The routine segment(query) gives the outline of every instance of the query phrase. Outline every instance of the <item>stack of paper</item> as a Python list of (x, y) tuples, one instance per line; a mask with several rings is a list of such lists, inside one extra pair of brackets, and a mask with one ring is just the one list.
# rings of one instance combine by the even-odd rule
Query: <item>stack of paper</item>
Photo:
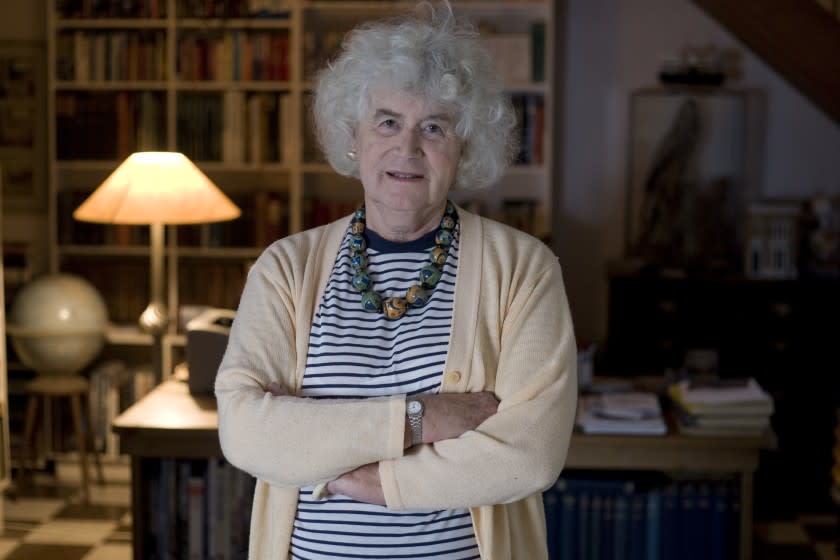
[(723, 380), (718, 383), (698, 385), (685, 380), (670, 386), (667, 391), (677, 408), (677, 423), (682, 433), (698, 435), (721, 436), (760, 436), (770, 428), (770, 418), (774, 410), (773, 398), (752, 378), (740, 380)]
[(668, 430), (662, 416), (659, 400), (654, 393), (644, 392), (623, 392), (581, 396), (579, 401), (576, 422), (582, 433), (590, 434), (664, 435)]

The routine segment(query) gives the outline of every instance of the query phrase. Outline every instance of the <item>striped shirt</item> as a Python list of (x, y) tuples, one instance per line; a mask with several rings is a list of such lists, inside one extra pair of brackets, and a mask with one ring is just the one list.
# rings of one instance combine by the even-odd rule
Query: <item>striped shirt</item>
[[(365, 312), (360, 306), (360, 295), (349, 283), (354, 273), (349, 262), (349, 232), (344, 239), (313, 323), (301, 396), (316, 398), (365, 398), (398, 394), (439, 393), (450, 336), (458, 257), (458, 229), (456, 225), (453, 243), (441, 277), (427, 305), (421, 308), (410, 308), (401, 319), (389, 320), (380, 314)], [(332, 496), (316, 502), (311, 496), (313, 486), (301, 489), (291, 542), (291, 557), (300, 560), (318, 560), (350, 558), (466, 560), (480, 558), (469, 509), (441, 510), (389, 510), (382, 506), (361, 503), (343, 496)], [(409, 243), (394, 243), (368, 231), (368, 269), (374, 288), (383, 298), (396, 295), (403, 296), (407, 288), (419, 282), (419, 270), (429, 262), (429, 251), (434, 245), (435, 231)]]

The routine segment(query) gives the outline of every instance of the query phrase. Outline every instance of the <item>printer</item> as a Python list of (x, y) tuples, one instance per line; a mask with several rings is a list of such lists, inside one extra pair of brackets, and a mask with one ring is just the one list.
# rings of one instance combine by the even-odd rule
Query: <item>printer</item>
[(186, 324), (186, 359), (189, 372), (188, 383), (190, 393), (198, 395), (212, 395), (214, 391), (214, 381), (227, 345), (230, 328), (234, 320), (235, 310), (211, 308), (201, 313)]

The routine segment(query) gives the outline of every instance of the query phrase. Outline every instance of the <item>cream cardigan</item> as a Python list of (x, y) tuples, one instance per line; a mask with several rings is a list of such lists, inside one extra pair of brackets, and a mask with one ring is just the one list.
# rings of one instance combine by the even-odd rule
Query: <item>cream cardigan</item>
[(470, 508), (482, 560), (539, 560), (547, 558), (545, 520), (540, 492), (554, 483), (564, 464), (574, 420), (576, 401), (576, 347), (558, 260), (546, 246), (528, 235), (460, 209), (460, 247), (451, 338), (441, 392), (493, 391), (500, 400), (498, 412), (475, 429), (455, 438), (403, 451), (405, 403), (403, 395), (365, 400), (319, 400), (269, 396), (262, 387), (275, 380), (297, 395), (304, 373), (311, 324), (347, 227), (348, 218), (277, 241), (266, 250), (251, 268), (215, 385), (221, 445), (228, 462), (257, 477), (251, 525), (249, 559), (287, 559), (299, 486), (330, 480), (358, 466), (377, 461), (388, 508)]

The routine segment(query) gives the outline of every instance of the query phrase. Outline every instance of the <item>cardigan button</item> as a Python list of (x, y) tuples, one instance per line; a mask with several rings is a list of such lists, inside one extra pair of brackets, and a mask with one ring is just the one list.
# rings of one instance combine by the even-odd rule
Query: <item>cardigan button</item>
[(461, 373), (458, 371), (453, 371), (447, 374), (447, 379), (448, 383), (452, 384), (456, 384), (460, 382), (461, 378)]

